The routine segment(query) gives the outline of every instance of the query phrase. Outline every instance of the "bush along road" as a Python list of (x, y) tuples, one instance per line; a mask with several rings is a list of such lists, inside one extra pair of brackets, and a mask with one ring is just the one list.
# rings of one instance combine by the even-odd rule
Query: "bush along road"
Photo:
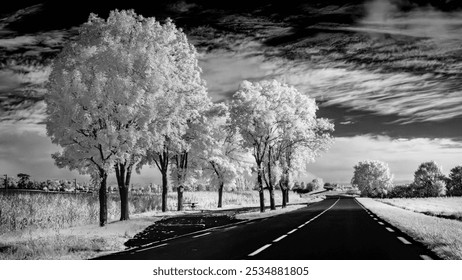
[(352, 260), (385, 260), (392, 259), (396, 260), (413, 259), (437, 259), (436, 255), (422, 245), (389, 224), (381, 220), (365, 208), (353, 198), (332, 196), (325, 200), (310, 205), (291, 212), (267, 218), (243, 222), (207, 229), (177, 237), (149, 243), (115, 254), (99, 257), (98, 259), (250, 259), (287, 259)]

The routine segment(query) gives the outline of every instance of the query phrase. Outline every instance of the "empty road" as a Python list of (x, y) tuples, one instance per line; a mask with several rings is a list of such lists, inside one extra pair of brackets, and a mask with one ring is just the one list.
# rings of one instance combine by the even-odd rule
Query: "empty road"
[(275, 259), (290, 260), (294, 259), (315, 260), (368, 260), (437, 259), (434, 254), (392, 226), (381, 220), (362, 206), (353, 198), (344, 198), (334, 197), (294, 211), (264, 219), (218, 229), (212, 229), (199, 233), (138, 248), (98, 258), (102, 259), (162, 259), (166, 260), (181, 259), (213, 259), (217, 260), (236, 259)]

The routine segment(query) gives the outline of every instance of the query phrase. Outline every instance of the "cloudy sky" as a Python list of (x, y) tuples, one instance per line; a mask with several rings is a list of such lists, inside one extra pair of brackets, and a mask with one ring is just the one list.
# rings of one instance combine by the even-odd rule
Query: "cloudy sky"
[[(96, 4), (92, 1), (12, 1), (0, 11), (0, 173), (14, 176), (20, 172), (27, 173), (37, 180), (52, 178), (83, 178), (74, 173), (56, 168), (49, 154), (59, 149), (47, 138), (43, 123), (45, 106), (42, 100), (52, 60), (66, 42), (75, 36), (77, 27), (86, 21), (91, 11), (105, 18), (112, 9), (132, 9), (146, 17), (153, 16), (162, 21), (169, 17), (183, 29), (200, 53), (200, 63), (211, 97), (216, 101), (229, 99), (243, 80), (277, 79), (293, 85), (302, 92), (316, 99), (319, 107), (318, 116), (329, 118), (335, 123), (335, 143), (329, 151), (310, 165), (310, 173), (332, 182), (348, 183), (351, 179), (354, 165), (361, 160), (374, 159), (388, 162), (397, 182), (412, 181), (414, 171), (421, 162), (434, 160), (442, 166), (446, 175), (452, 167), (462, 164), (462, 35), (462, 2), (457, 0), (349, 0), (213, 1), (189, 1), (166, 1), (122, 2), (112, 1), (110, 5)], [(134, 181), (140, 183), (160, 181), (156, 169), (144, 168), (141, 174), (134, 177)]]

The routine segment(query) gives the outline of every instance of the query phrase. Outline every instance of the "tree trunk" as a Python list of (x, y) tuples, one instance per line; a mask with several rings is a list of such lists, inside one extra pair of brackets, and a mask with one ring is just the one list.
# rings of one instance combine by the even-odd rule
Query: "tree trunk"
[(177, 210), (179, 211), (183, 211), (183, 196), (184, 188), (181, 184), (177, 189), (178, 194), (177, 199), (178, 197)]
[(107, 223), (107, 173), (104, 171), (100, 171), (100, 180), (101, 180), (99, 192), (100, 212), (100, 226), (102, 227), (106, 225)]
[(282, 208), (285, 208), (286, 206), (286, 197), (285, 184), (284, 180), (281, 179), (280, 184), (279, 183), (282, 195)]
[(218, 191), (218, 208), (222, 208), (222, 201), (223, 193), (224, 183), (222, 182), (220, 182), (220, 185)]
[(165, 170), (164, 170), (160, 173), (162, 173), (162, 212), (166, 212), (167, 210), (167, 206), (166, 208), (167, 203), (168, 185), (167, 171)]
[(285, 191), (286, 193), (285, 197), (286, 201), (286, 204), (290, 202), (289, 199), (289, 190), (288, 187)]
[(132, 167), (130, 166), (126, 167), (126, 163), (117, 163), (115, 166), (116, 177), (117, 179), (121, 204), (121, 213), (120, 220), (129, 220), (129, 187), (131, 176)]
[(258, 170), (257, 175), (258, 188), (259, 192), (260, 204), (260, 212), (265, 212), (264, 193), (262, 177), (262, 174), (261, 163), (257, 163)]
[(274, 188), (271, 186), (268, 191), (269, 191), (270, 199), (270, 210), (276, 210), (275, 202), (274, 193)]
[(271, 169), (271, 156), (272, 148), (270, 145), (268, 152), (268, 188), (270, 199), (270, 210), (276, 210), (274, 195), (274, 190), (272, 178)]
[(119, 188), (119, 192), (121, 200), (121, 215), (120, 220), (129, 220), (129, 202), (128, 204), (129, 198), (128, 200), (129, 192), (129, 187), (127, 186), (123, 186), (125, 187)]

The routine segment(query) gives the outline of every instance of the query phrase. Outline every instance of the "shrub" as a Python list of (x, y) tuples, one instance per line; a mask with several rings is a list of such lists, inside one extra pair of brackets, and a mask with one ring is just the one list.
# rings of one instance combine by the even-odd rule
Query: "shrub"
[(398, 185), (394, 187), (393, 187), (391, 191), (389, 192), (388, 197), (391, 198), (410, 198), (414, 196), (414, 190), (412, 186), (413, 185)]

